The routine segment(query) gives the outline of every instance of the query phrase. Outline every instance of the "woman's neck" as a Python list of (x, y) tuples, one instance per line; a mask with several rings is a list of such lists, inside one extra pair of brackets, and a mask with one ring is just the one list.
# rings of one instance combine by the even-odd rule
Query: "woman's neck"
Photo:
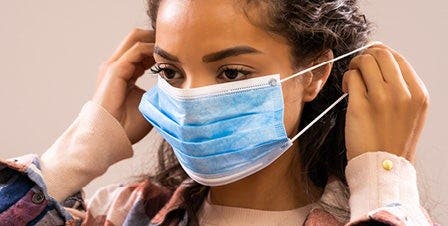
[[(295, 156), (299, 145), (296, 143), (275, 161), (264, 169), (254, 174), (236, 182), (224, 186), (211, 187), (210, 192), (210, 196), (212, 204), (219, 205), (254, 209), (276, 211), (288, 210), (298, 208), (314, 202), (310, 197), (319, 197), (321, 193), (318, 189), (312, 187), (308, 188), (311, 194), (305, 192), (305, 187), (301, 178), (294, 178), (294, 176), (300, 175), (300, 165)], [(290, 171), (294, 167), (295, 172)]]

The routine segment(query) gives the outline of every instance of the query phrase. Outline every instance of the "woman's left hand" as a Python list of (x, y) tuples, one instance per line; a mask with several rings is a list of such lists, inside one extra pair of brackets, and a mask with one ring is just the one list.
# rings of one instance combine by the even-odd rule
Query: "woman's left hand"
[(428, 92), (424, 84), (412, 67), (399, 53), (384, 45), (375, 45), (352, 59), (349, 70), (344, 74), (343, 91), (349, 93), (345, 132), (346, 140), (347, 156), (349, 160), (366, 152), (379, 151), (386, 151), (403, 157), (414, 163), (417, 143), (425, 123), (429, 104), (429, 97)]

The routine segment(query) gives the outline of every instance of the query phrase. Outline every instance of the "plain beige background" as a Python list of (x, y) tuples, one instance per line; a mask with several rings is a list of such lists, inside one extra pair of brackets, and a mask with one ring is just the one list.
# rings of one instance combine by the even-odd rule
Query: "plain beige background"
[[(43, 153), (73, 120), (82, 106), (92, 96), (98, 65), (110, 55), (118, 44), (133, 27), (148, 27), (144, 1), (108, 1), (104, 0), (90, 1), (51, 1), (47, 0), (33, 1), (0, 1), (0, 107), (0, 157), (5, 158), (31, 153)], [(429, 118), (419, 146), (417, 165), (419, 176), (421, 195), (427, 207), (440, 223), (448, 223), (448, 161), (447, 121), (448, 109), (446, 98), (448, 93), (447, 55), (448, 25), (448, 3), (443, 0), (420, 1), (414, 0), (369, 0), (361, 3), (368, 19), (376, 23), (376, 33), (374, 38), (394, 47), (408, 59), (425, 82), (430, 92), (431, 102)], [(115, 164), (103, 177), (94, 180), (86, 189), (88, 197), (99, 187), (108, 184), (132, 179), (132, 175), (140, 174), (149, 169), (153, 155), (151, 138), (147, 138), (135, 146), (135, 158)], [(146, 78), (138, 83), (148, 89), (151, 84), (150, 79)]]

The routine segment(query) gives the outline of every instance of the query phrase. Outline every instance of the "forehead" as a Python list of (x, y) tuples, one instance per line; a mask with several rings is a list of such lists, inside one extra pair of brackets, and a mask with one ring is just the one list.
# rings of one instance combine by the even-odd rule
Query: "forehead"
[(253, 24), (246, 16), (241, 8), (241, 4), (233, 0), (166, 0), (161, 2), (158, 13), (156, 26), (157, 30), (156, 35), (156, 44), (167, 50), (179, 53), (179, 51), (188, 49), (197, 51), (208, 49), (208, 51), (218, 50), (224, 47), (246, 44), (254, 46), (261, 49), (268, 48), (280, 43), (282, 39), (267, 32), (260, 27)]

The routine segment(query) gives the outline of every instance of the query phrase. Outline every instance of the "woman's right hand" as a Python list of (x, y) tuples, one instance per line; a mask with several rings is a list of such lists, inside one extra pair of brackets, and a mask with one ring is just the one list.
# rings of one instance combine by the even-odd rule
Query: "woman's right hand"
[(370, 151), (385, 151), (402, 157), (414, 163), (417, 144), (425, 124), (428, 111), (429, 101), (428, 91), (422, 80), (415, 71), (409, 62), (400, 54), (386, 45), (379, 44), (369, 48), (359, 55), (353, 58), (349, 66), (349, 71), (345, 73), (343, 83), (343, 90), (349, 94), (345, 131), (346, 137), (347, 156), (348, 160)]
[(109, 60), (102, 64), (99, 71), (95, 93), (92, 100), (103, 107), (113, 116), (117, 119), (124, 128), (129, 139), (133, 144), (139, 141), (150, 131), (152, 127), (144, 118), (138, 110), (138, 106), (142, 97), (144, 90), (135, 85), (136, 80), (143, 75), (145, 71), (151, 67), (155, 62), (153, 58), (153, 52), (155, 35), (153, 30), (134, 29), (123, 41)]

